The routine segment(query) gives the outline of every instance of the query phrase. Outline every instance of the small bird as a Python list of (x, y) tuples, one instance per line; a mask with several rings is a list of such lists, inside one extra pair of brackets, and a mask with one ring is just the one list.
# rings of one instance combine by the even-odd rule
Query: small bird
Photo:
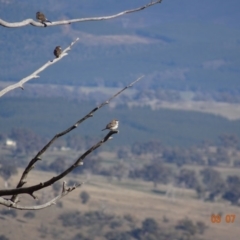
[(115, 119), (113, 119), (110, 123), (106, 125), (106, 128), (102, 129), (102, 131), (107, 129), (111, 131), (118, 129), (119, 123), (119, 121)]
[(40, 22), (46, 26), (46, 22), (53, 23), (47, 19), (43, 13), (39, 12), (37, 12), (36, 15), (36, 19), (40, 21)]
[(57, 46), (54, 50), (54, 52), (53, 52), (56, 58), (59, 58), (60, 54), (61, 56), (62, 50), (60, 46)]

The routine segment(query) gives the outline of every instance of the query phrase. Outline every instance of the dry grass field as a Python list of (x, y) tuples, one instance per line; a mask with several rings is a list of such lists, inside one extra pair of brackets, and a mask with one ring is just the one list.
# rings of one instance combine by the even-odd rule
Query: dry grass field
[[(222, 202), (213, 203), (209, 202), (204, 202), (197, 199), (194, 191), (190, 190), (176, 188), (164, 185), (159, 185), (158, 190), (154, 192), (152, 183), (137, 181), (126, 179), (119, 182), (116, 180), (109, 181), (109, 179), (103, 177), (90, 175), (82, 176), (78, 178), (74, 178), (75, 181), (87, 181), (83, 186), (61, 200), (63, 208), (55, 206), (39, 211), (35, 212), (35, 218), (29, 219), (24, 217), (25, 211), (17, 211), (17, 217), (13, 217), (9, 215), (0, 215), (0, 233), (11, 239), (39, 239), (43, 238), (51, 240), (56, 238), (61, 239), (69, 239), (82, 231), (69, 227), (63, 227), (61, 223), (58, 219), (60, 213), (72, 211), (79, 211), (83, 212), (93, 210), (103, 211), (107, 213), (122, 216), (125, 214), (132, 214), (139, 222), (147, 217), (151, 217), (156, 219), (160, 225), (165, 227), (174, 226), (178, 220), (187, 217), (194, 221), (203, 221), (208, 227), (203, 236), (204, 239), (216, 239), (220, 240), (233, 239), (239, 239), (240, 229), (239, 231), (240, 221), (240, 208), (232, 206)], [(36, 183), (48, 178), (54, 174), (47, 172), (33, 171), (28, 178), (31, 183)], [(52, 187), (50, 188), (37, 194), (37, 195), (42, 202), (49, 200), (53, 195)], [(90, 194), (90, 200), (85, 206), (80, 202), (79, 193), (84, 190)], [(222, 213), (222, 223), (211, 223), (211, 214)], [(235, 214), (236, 216), (234, 223), (226, 223), (224, 218), (228, 214)], [(28, 195), (21, 198), (21, 204), (33, 204), (34, 202)], [(16, 183), (19, 176), (15, 175), (10, 181), (12, 186), (14, 182)], [(163, 193), (170, 189), (170, 196), (167, 196)], [(167, 223), (162, 221), (164, 217), (170, 220)], [(0, 185), (3, 186), (4, 182), (0, 179)], [(0, 210), (5, 209), (1, 205)], [(73, 174), (69, 177), (73, 179)], [(70, 180), (67, 177), (66, 181)]]
[(162, 109), (160, 108), (166, 109), (179, 110), (190, 111), (194, 111), (213, 114), (219, 116), (223, 117), (230, 120), (239, 120), (240, 118), (240, 104), (228, 103), (224, 102), (208, 101), (190, 101), (192, 100), (174, 102), (160, 101), (156, 100), (149, 101), (142, 103), (136, 102), (132, 102), (128, 104), (130, 107), (135, 106), (150, 106), (153, 110)]

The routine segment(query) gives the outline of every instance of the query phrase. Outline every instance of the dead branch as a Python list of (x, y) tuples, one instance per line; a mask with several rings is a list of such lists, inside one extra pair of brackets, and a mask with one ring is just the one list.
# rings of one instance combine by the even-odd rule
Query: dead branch
[(98, 148), (104, 143), (111, 139), (113, 134), (117, 134), (119, 132), (117, 131), (110, 131), (103, 139), (89, 149), (76, 160), (74, 164), (73, 164), (67, 169), (63, 172), (56, 176), (44, 182), (39, 183), (39, 184), (28, 187), (22, 188), (8, 189), (0, 190), (0, 196), (5, 196), (14, 195), (10, 201), (15, 202), (16, 199), (18, 194), (28, 194), (32, 196), (35, 200), (34, 192), (35, 192), (42, 189), (47, 187), (58, 181), (67, 175), (76, 168), (82, 165), (83, 165), (83, 161), (87, 155), (88, 155), (96, 149)]
[(12, 208), (20, 210), (40, 210), (56, 204), (56, 202), (67, 195), (74, 190), (82, 185), (84, 183), (82, 183), (69, 187), (66, 186), (66, 182), (64, 181), (63, 183), (62, 192), (57, 196), (46, 203), (41, 205), (27, 206), (22, 206), (17, 203), (12, 201), (9, 199), (7, 199), (0, 197), (0, 204), (10, 208)]
[[(106, 142), (111, 139), (113, 134), (117, 134), (119, 131), (110, 131), (104, 138), (89, 149), (83, 154), (69, 167), (61, 173), (54, 177), (44, 182), (34, 185), (27, 187), (21, 187), (27, 182), (26, 180), (29, 172), (33, 169), (36, 162), (41, 159), (41, 157), (46, 150), (52, 145), (55, 140), (64, 135), (68, 133), (74, 129), (80, 124), (87, 119), (93, 116), (96, 111), (104, 106), (121, 93), (128, 88), (132, 86), (144, 76), (142, 76), (121, 90), (104, 102), (95, 108), (91, 111), (85, 116), (70, 127), (64, 131), (57, 134), (44, 146), (30, 162), (24, 171), (18, 184), (16, 188), (12, 189), (6, 189), (0, 190), (0, 196), (12, 196), (11, 199), (7, 199), (0, 197), (0, 204), (9, 207), (18, 209), (33, 210), (37, 210), (45, 208), (54, 204), (58, 200), (74, 190), (82, 184), (77, 185), (67, 188), (64, 181), (62, 191), (59, 195), (48, 202), (42, 205), (36, 206), (22, 206), (18, 204), (17, 196), (20, 194), (26, 194), (30, 195), (35, 199), (34, 193), (42, 189), (50, 186), (64, 177), (74, 170), (76, 168), (83, 164), (84, 159), (92, 152)], [(69, 24), (77, 22), (93, 21), (97, 21), (106, 20), (118, 17), (127, 14), (143, 10), (158, 3), (162, 3), (162, 0), (156, 0), (149, 3), (141, 7), (121, 12), (114, 15), (109, 16), (97, 17), (74, 19), (53, 22), (47, 23), (41, 23), (36, 21), (32, 19), (27, 19), (21, 22), (9, 23), (1, 19), (0, 20), (0, 25), (4, 27), (13, 28), (24, 27), (22, 26), (31, 25), (37, 27), (42, 27)], [(0, 91), (0, 97), (6, 93), (16, 88), (23, 88), (24, 83), (28, 82), (32, 79), (39, 77), (38, 74), (67, 55), (72, 46), (80, 39), (78, 37), (70, 46), (65, 49), (62, 53), (60, 57), (48, 62), (36, 71), (30, 75), (16, 83)]]
[[(120, 94), (126, 89), (131, 87), (142, 78), (144, 77), (142, 76), (141, 76), (133, 82), (115, 94), (106, 101), (100, 104), (100, 105), (96, 107), (85, 116), (79, 120), (73, 125), (67, 129), (57, 134), (43, 147), (29, 163), (25, 170), (24, 171), (17, 186), (17, 188), (21, 188), (27, 181), (26, 180), (27, 177), (29, 172), (34, 168), (35, 163), (39, 160), (41, 160), (41, 157), (46, 150), (52, 145), (54, 141), (61, 137), (65, 135), (74, 129), (78, 127), (79, 123), (80, 124), (87, 119), (93, 116), (93, 113), (100, 109), (101, 108), (106, 105), (113, 99)], [(17, 197), (18, 196), (13, 196), (11, 199), (11, 201), (15, 202)]]
[(80, 39), (78, 38), (70, 44), (67, 48), (63, 50), (62, 54), (57, 58), (56, 58), (51, 61), (49, 61), (40, 68), (34, 72), (30, 75), (24, 78), (18, 82), (9, 86), (4, 89), (0, 91), (0, 97), (1, 97), (8, 92), (14, 89), (19, 88), (23, 89), (23, 84), (31, 80), (32, 79), (39, 78), (38, 74), (53, 64), (54, 64), (59, 61), (64, 57), (68, 55), (68, 53), (67, 52), (71, 50), (71, 47)]
[(57, 21), (50, 23), (43, 23), (45, 24), (36, 21), (32, 19), (27, 19), (21, 22), (10, 23), (0, 19), (0, 25), (4, 27), (12, 28), (16, 28), (26, 26), (30, 24), (31, 25), (37, 27), (49, 27), (59, 25), (71, 24), (72, 23), (90, 21), (99, 21), (106, 20), (119, 17), (123, 15), (139, 11), (143, 10), (149, 7), (162, 2), (162, 0), (158, 0), (156, 1), (152, 1), (149, 3), (141, 7), (121, 12), (114, 15), (109, 16), (97, 17), (83, 18), (68, 20)]

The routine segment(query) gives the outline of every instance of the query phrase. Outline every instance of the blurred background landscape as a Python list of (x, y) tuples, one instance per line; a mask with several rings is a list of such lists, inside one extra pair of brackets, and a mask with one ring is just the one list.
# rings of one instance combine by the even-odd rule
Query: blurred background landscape
[[(74, 45), (68, 56), (41, 73), (39, 78), (26, 84), (24, 91), (18, 88), (0, 98), (0, 187), (14, 187), (23, 169), (29, 161), (55, 134), (69, 127), (99, 104), (143, 74), (143, 79), (106, 106), (68, 135), (58, 140), (32, 172), (31, 180), (36, 183), (64, 169), (82, 153), (105, 135), (100, 131), (113, 117), (120, 121), (119, 134), (87, 158), (85, 165), (66, 179), (71, 182), (88, 181), (80, 191), (85, 192), (81, 198), (78, 191), (62, 200), (58, 206), (41, 212), (21, 212), (1, 207), (0, 239), (16, 239), (16, 235), (25, 238), (30, 230), (33, 238), (60, 239), (223, 239), (230, 237), (237, 240), (240, 217), (240, 83), (240, 28), (239, 1), (233, 0), (229, 2), (221, 0), (203, 1), (187, 0), (183, 2), (162, 0), (163, 2), (145, 10), (107, 21), (85, 22), (62, 26), (39, 28), (28, 26), (20, 28), (0, 28), (0, 89), (18, 81), (27, 76), (53, 58), (53, 49), (59, 44), (64, 49), (79, 36), (79, 42)], [(144, 0), (124, 1), (108, 0), (57, 1), (50, 0), (32, 1), (0, 0), (0, 18), (9, 22), (15, 22), (34, 17), (37, 11), (43, 11), (50, 21), (87, 17), (111, 15), (127, 9), (136, 8), (146, 4)], [(43, 203), (58, 191), (60, 186), (53, 186), (52, 190), (41, 193)], [(222, 224), (212, 224), (211, 214), (222, 215)], [(235, 223), (225, 223), (225, 215), (236, 214)], [(72, 229), (71, 233), (65, 233), (65, 228)], [(56, 223), (54, 230), (48, 224)], [(86, 224), (89, 220), (90, 228)]]

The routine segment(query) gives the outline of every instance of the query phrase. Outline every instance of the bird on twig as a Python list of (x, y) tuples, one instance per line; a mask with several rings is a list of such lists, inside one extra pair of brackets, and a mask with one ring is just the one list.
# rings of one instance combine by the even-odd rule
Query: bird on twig
[(46, 22), (53, 23), (47, 19), (43, 13), (39, 12), (37, 12), (36, 15), (36, 19), (43, 24), (44, 24), (45, 28), (47, 26), (46, 23)]
[(114, 118), (111, 122), (106, 125), (106, 128), (102, 129), (102, 131), (107, 129), (111, 131), (118, 129), (119, 123), (119, 121), (115, 119)]
[(62, 50), (60, 46), (57, 46), (54, 50), (54, 52), (53, 52), (56, 58), (59, 58), (62, 52)]

